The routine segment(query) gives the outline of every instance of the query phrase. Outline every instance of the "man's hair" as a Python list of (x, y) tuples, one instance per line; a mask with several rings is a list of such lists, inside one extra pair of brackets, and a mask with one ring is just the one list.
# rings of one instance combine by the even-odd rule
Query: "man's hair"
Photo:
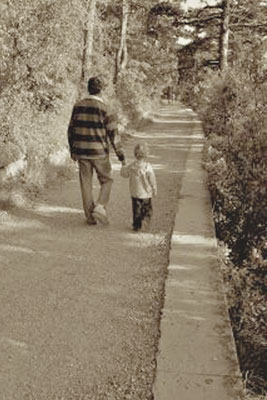
[(93, 77), (88, 80), (88, 92), (93, 95), (95, 95), (101, 92), (102, 88), (102, 84), (100, 79), (97, 77)]
[(137, 160), (139, 160), (143, 159), (147, 157), (149, 152), (148, 147), (146, 143), (142, 144), (137, 144), (134, 149), (134, 154)]

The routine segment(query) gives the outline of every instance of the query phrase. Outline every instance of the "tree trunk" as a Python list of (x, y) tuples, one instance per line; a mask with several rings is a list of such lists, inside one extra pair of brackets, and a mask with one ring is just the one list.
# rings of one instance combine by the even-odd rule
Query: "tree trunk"
[(122, 0), (122, 18), (121, 31), (120, 46), (117, 54), (116, 61), (116, 66), (115, 70), (114, 83), (116, 83), (117, 82), (119, 73), (126, 67), (128, 59), (127, 46), (127, 28), (128, 24), (129, 6), (128, 0)]
[(87, 0), (87, 21), (86, 26), (84, 32), (84, 43), (82, 63), (82, 70), (81, 79), (82, 83), (83, 83), (87, 82), (90, 73), (90, 69), (92, 61), (93, 44), (94, 36), (94, 22), (95, 16), (96, 0)]
[(230, 10), (230, 6), (231, 0), (223, 0), (222, 8), (223, 6), (222, 20), (220, 36), (219, 51), (219, 65), (220, 69), (222, 72), (226, 70), (228, 65), (228, 58), (229, 36), (229, 28)]

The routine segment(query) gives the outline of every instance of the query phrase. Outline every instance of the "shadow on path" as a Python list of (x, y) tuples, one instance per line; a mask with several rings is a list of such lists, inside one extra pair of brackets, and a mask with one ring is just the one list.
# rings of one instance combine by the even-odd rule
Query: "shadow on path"
[(169, 254), (169, 241), (177, 208), (177, 202), (188, 153), (192, 143), (192, 113), (185, 109), (177, 109), (178, 105), (162, 108), (154, 117), (154, 121), (135, 137), (129, 140), (126, 145), (127, 157), (130, 162), (133, 157), (133, 147), (137, 141), (147, 141), (151, 150), (150, 160), (154, 166), (159, 188), (158, 198), (154, 201), (154, 218), (151, 232), (138, 234), (131, 232), (131, 206), (127, 182), (119, 176), (119, 165), (113, 157), (114, 183), (109, 208), (111, 223), (108, 227), (86, 225), (83, 217), (78, 179), (57, 182), (50, 185), (38, 200), (34, 208), (14, 210), (1, 219), (0, 232), (0, 327), (0, 400), (10, 400), (129, 399), (151, 399), (155, 367), (155, 357), (159, 334), (159, 321)]

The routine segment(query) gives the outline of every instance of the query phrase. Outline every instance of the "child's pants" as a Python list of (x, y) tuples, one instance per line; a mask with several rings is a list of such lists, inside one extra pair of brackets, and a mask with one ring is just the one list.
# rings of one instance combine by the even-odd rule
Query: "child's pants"
[(149, 225), (152, 215), (153, 210), (152, 209), (152, 199), (150, 198), (143, 199), (137, 198), (132, 198), (133, 222), (133, 230), (137, 230), (141, 229), (142, 225), (143, 220), (144, 221)]

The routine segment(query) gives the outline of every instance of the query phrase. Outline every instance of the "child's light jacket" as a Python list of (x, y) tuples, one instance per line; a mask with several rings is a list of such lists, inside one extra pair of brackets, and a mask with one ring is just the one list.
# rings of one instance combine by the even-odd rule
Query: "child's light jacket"
[(124, 178), (129, 178), (129, 183), (130, 193), (131, 197), (143, 199), (146, 198), (150, 198), (157, 194), (157, 187), (155, 175), (151, 164), (142, 160), (137, 160), (127, 166), (122, 166), (121, 171), (121, 176), (126, 177)]

